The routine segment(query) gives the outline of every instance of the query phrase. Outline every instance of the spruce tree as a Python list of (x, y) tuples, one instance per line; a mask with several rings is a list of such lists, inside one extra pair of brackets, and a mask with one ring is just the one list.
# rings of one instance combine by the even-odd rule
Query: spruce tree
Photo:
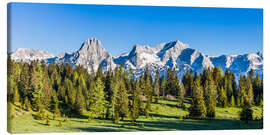
[(216, 87), (211, 77), (209, 76), (208, 76), (205, 82), (204, 91), (206, 92), (204, 93), (206, 108), (207, 112), (206, 116), (210, 118), (214, 118), (216, 115), (216, 109), (215, 111), (216, 105)]
[(124, 119), (124, 117), (128, 116), (129, 110), (128, 106), (129, 104), (128, 94), (124, 83), (125, 82), (121, 81), (119, 83), (119, 95), (117, 101), (118, 99), (117, 107), (117, 111), (122, 120)]
[(177, 86), (178, 92), (178, 99), (177, 97), (178, 101), (178, 105), (179, 107), (183, 107), (183, 103), (185, 94), (186, 93), (185, 88), (182, 82), (181, 84)]
[(245, 76), (240, 75), (239, 85), (238, 88), (239, 86), (238, 93), (237, 97), (238, 101), (237, 105), (239, 106), (243, 106), (244, 105), (244, 101), (246, 97), (246, 93), (247, 94), (245, 90), (245, 84), (246, 86), (245, 81)]
[(218, 100), (218, 105), (219, 107), (226, 108), (227, 106), (228, 101), (227, 100), (227, 96), (225, 92), (223, 87), (221, 87), (219, 91)]
[(140, 90), (141, 92), (139, 84), (137, 80), (135, 80), (134, 85), (132, 96), (132, 102), (130, 112), (131, 112), (130, 116), (131, 114), (131, 119), (134, 124), (137, 121), (135, 120), (139, 118), (140, 101), (141, 103), (140, 98)]
[(145, 82), (144, 86), (143, 91), (146, 96), (147, 99), (146, 104), (146, 108), (149, 110), (151, 110), (151, 104), (153, 91), (152, 84), (152, 78), (148, 69), (147, 67), (144, 75), (144, 81), (145, 79), (144, 84)]
[(104, 116), (106, 110), (105, 106), (106, 108), (107, 103), (105, 99), (105, 95), (104, 90), (105, 87), (104, 84), (100, 78), (98, 77), (95, 82), (94, 87), (90, 92), (90, 96), (89, 100), (88, 98), (90, 107), (89, 109), (91, 110), (89, 110), (91, 114), (91, 117), (94, 118)]
[(252, 115), (253, 113), (253, 109), (252, 111), (251, 106), (248, 102), (250, 101), (245, 100), (243, 105), (241, 106), (242, 110), (240, 113), (240, 120), (245, 121), (243, 122), (248, 123), (248, 121), (253, 119)]
[(153, 89), (154, 88), (155, 99), (155, 103), (158, 103), (160, 92), (160, 77), (159, 72), (157, 69), (155, 76), (154, 85)]
[(25, 99), (24, 102), (24, 107), (23, 108), (27, 111), (31, 111), (31, 104), (28, 98), (28, 97), (23, 98)]
[(60, 111), (58, 103), (59, 104), (57, 101), (54, 106), (54, 112), (53, 116), (54, 114), (54, 119), (61, 116), (61, 112)]
[(118, 99), (119, 93), (119, 80), (118, 71), (117, 67), (114, 71), (115, 75), (110, 79), (109, 88), (109, 92), (110, 94), (109, 99), (110, 97), (109, 104), (111, 110), (111, 114), (114, 121), (115, 120), (117, 115), (115, 114), (118, 113), (116, 109), (118, 101), (119, 97)]
[(260, 102), (262, 95), (261, 97), (262, 94), (260, 90), (261, 86), (260, 87), (261, 83), (261, 82), (259, 74), (258, 73), (255, 79), (254, 78), (253, 85), (252, 83), (254, 93), (254, 97), (256, 97), (255, 104), (258, 105), (260, 104)]
[(16, 87), (15, 85), (14, 90), (13, 103), (16, 104), (21, 104), (19, 103), (20, 101), (20, 95), (17, 85)]
[(233, 107), (235, 106), (235, 99), (233, 95), (232, 95), (230, 103), (230, 106)]
[(191, 105), (188, 110), (189, 110), (189, 116), (192, 118), (204, 118), (206, 115), (206, 109), (204, 100), (203, 95), (203, 90), (201, 86), (200, 85), (199, 79), (197, 78), (194, 82), (194, 87), (192, 88)]
[(248, 97), (246, 97), (249, 104), (252, 105), (254, 102), (253, 88), (252, 83), (250, 78), (247, 78), (246, 81), (246, 91), (247, 95), (246, 96)]
[(76, 99), (75, 100), (74, 109), (75, 113), (80, 114), (78, 115), (82, 115), (85, 109), (85, 100), (82, 93), (80, 86), (77, 88)]
[(165, 77), (163, 76), (161, 81), (160, 86), (162, 93), (162, 99), (164, 100), (165, 99), (165, 95), (166, 83)]

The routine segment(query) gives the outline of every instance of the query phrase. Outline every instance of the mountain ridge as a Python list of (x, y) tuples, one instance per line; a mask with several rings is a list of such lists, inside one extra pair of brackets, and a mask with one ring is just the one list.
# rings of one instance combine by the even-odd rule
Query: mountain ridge
[[(100, 64), (102, 68), (105, 72), (106, 71), (113, 69), (121, 64), (123, 64), (126, 70), (133, 69), (136, 77), (138, 76), (148, 67), (153, 76), (157, 69), (165, 75), (168, 67), (176, 69), (179, 79), (182, 77), (187, 70), (192, 69), (197, 72), (202, 72), (204, 68), (213, 67), (220, 67), (223, 71), (227, 69), (231, 70), (235, 72), (237, 77), (241, 75), (245, 75), (252, 69), (261, 76), (263, 75), (263, 52), (250, 53), (239, 55), (231, 55), (209, 56), (197, 50), (192, 48), (187, 44), (183, 43), (178, 40), (167, 43), (162, 43), (155, 46), (151, 47), (147, 45), (140, 45), (138, 44), (134, 45), (130, 52), (124, 53), (121, 55), (116, 56), (112, 56), (109, 52), (106, 51), (101, 42), (101, 41), (95, 38), (89, 38), (84, 42), (78, 50), (70, 54), (65, 52), (55, 56), (46, 52), (38, 50), (32, 49), (18, 49), (10, 54), (12, 59), (16, 61), (22, 61), (29, 62), (36, 59), (41, 60), (45, 60), (48, 64), (52, 62), (59, 64), (64, 63), (68, 63), (73, 66), (81, 65), (88, 69), (89, 72), (93, 70), (96, 71)], [(25, 50), (27, 51), (20, 51)]]

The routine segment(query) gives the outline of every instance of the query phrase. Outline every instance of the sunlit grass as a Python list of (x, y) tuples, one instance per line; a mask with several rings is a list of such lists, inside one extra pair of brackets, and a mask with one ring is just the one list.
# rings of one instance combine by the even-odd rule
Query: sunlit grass
[[(68, 118), (66, 122), (62, 122), (65, 120), (62, 118), (58, 118), (52, 121), (52, 113), (48, 112), (47, 113), (50, 117), (50, 126), (46, 125), (46, 120), (39, 120), (35, 119), (36, 112), (28, 112), (20, 109), (16, 106), (10, 105), (8, 114), (10, 114), (8, 119), (9, 123), (9, 132), (14, 133), (30, 133), (53, 132), (102, 132), (129, 131), (162, 131), (185, 130), (206, 130), (229, 129), (262, 129), (262, 121), (251, 121), (247, 124), (239, 120), (239, 113), (242, 109), (235, 107), (219, 108), (218, 106), (216, 109), (216, 118), (212, 120), (208, 119), (203, 120), (185, 119), (179, 119), (179, 115), (184, 116), (188, 115), (188, 111), (181, 109), (177, 107), (177, 101), (172, 101), (164, 100), (157, 103), (153, 103), (151, 108), (150, 117), (147, 119), (145, 116), (141, 115), (134, 126), (127, 118), (123, 121), (118, 124), (112, 123), (111, 120), (98, 119), (94, 119), (90, 124), (87, 118), (89, 112), (85, 112), (85, 115), (77, 118)], [(261, 115), (262, 107), (253, 107), (252, 109), (254, 110), (253, 117), (257, 117)], [(189, 107), (187, 99), (184, 106)], [(62, 123), (62, 127), (58, 126), (60, 120)]]

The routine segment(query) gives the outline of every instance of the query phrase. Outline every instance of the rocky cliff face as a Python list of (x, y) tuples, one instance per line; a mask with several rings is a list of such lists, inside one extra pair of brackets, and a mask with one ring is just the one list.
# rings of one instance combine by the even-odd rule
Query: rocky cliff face
[(18, 49), (11, 54), (11, 58), (17, 61), (45, 60), (47, 63), (54, 62), (59, 64), (64, 63), (68, 63), (74, 66), (81, 65), (86, 68), (87, 68), (89, 72), (92, 70), (96, 71), (99, 65), (101, 66), (104, 71), (111, 69), (113, 69), (121, 64), (128, 70), (133, 69), (136, 77), (143, 73), (146, 67), (148, 67), (153, 77), (156, 70), (160, 71), (161, 75), (166, 75), (166, 70), (168, 67), (175, 68), (180, 80), (183, 74), (188, 70), (193, 69), (194, 71), (201, 72), (204, 68), (213, 67), (220, 67), (224, 70), (228, 69), (234, 71), (237, 77), (241, 75), (241, 74), (246, 75), (252, 68), (256, 73), (263, 74), (263, 54), (262, 52), (246, 54), (242, 55), (223, 55), (216, 57), (208, 56), (197, 50), (189, 47), (190, 46), (179, 41), (175, 41), (167, 43), (163, 43), (153, 47), (148, 46), (144, 45), (135, 45), (129, 53), (125, 53), (121, 55), (113, 57), (107, 52), (98, 39), (94, 38), (90, 38), (83, 43), (79, 50), (71, 54), (66, 53), (62, 53), (56, 57), (46, 52), (30, 49)]
[(30, 62), (34, 60), (45, 60), (50, 59), (55, 57), (51, 54), (47, 52), (42, 51), (34, 49), (20, 48), (16, 50), (12, 53), (10, 55), (12, 59), (18, 62)]

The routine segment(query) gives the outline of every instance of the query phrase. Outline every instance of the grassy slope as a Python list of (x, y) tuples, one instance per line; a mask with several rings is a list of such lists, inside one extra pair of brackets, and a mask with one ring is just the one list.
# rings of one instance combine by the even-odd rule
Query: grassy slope
[[(94, 132), (133, 131), (150, 131), (157, 130), (155, 131), (182, 130), (202, 130), (235, 129), (261, 129), (263, 125), (263, 121), (251, 121), (247, 124), (240, 122), (238, 114), (241, 109), (232, 107), (228, 108), (216, 108), (216, 112), (217, 116), (215, 120), (199, 120), (187, 119), (179, 120), (179, 115), (185, 116), (189, 113), (184, 110), (175, 107), (177, 102), (171, 101), (161, 101), (157, 104), (152, 105), (153, 110), (150, 114), (150, 118), (146, 119), (144, 116), (140, 116), (140, 117), (137, 121), (137, 125), (133, 125), (127, 120), (122, 121), (118, 124), (115, 124), (108, 120), (95, 119), (92, 123), (88, 123), (87, 116), (82, 116), (75, 118), (69, 118), (67, 122), (62, 122), (63, 127), (58, 127), (59, 120), (63, 119), (54, 120), (50, 120), (50, 126), (45, 125), (45, 120), (35, 120), (35, 112), (27, 112), (19, 110), (20, 109), (12, 104), (9, 108), (9, 114), (13, 114), (15, 116), (12, 120), (9, 118), (8, 128), (10, 133), (22, 133), (45, 132)], [(260, 115), (262, 108), (254, 107), (254, 116)], [(141, 124), (144, 124), (144, 128), (142, 128)], [(48, 112), (51, 116), (52, 119), (52, 114)], [(189, 105), (186, 103), (187, 107)]]

